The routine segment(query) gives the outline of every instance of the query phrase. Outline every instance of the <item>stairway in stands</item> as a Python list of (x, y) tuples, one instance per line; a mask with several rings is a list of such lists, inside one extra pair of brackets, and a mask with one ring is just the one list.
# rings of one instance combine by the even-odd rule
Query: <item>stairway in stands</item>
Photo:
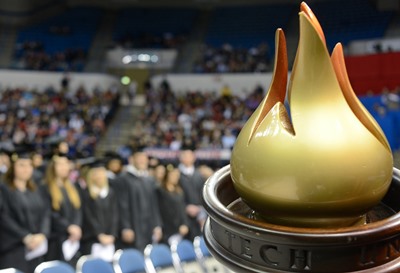
[(400, 11), (397, 11), (394, 15), (387, 29), (386, 29), (384, 38), (400, 38), (400, 27), (399, 29), (400, 23)]
[(0, 56), (0, 68), (9, 68), (11, 64), (14, 52), (15, 45), (17, 34), (17, 28), (14, 26), (2, 24), (0, 24), (0, 49), (1, 47)]
[(210, 9), (199, 10), (199, 14), (195, 22), (192, 30), (189, 36), (187, 41), (179, 51), (173, 72), (178, 73), (190, 73), (195, 62), (201, 52), (200, 50), (206, 35), (208, 26), (212, 15), (212, 10)]
[(92, 43), (92, 46), (89, 52), (88, 57), (88, 62), (85, 68), (85, 72), (104, 72), (105, 68), (105, 64), (106, 54), (109, 46), (113, 45), (113, 38), (112, 36), (113, 30), (117, 16), (117, 10), (111, 9), (105, 12), (99, 26), (96, 34)]
[(134, 126), (135, 121), (143, 111), (145, 103), (144, 95), (137, 95), (133, 103), (129, 103), (124, 97), (121, 99), (119, 108), (110, 124), (104, 136), (100, 140), (97, 145), (96, 150), (96, 155), (100, 156), (109, 151), (116, 151), (122, 146), (127, 144), (132, 133), (132, 129)]

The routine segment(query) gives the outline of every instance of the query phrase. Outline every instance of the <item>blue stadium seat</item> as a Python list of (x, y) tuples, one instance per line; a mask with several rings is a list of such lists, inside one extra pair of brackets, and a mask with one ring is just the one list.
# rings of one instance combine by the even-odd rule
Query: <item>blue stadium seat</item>
[(167, 245), (163, 244), (152, 244), (154, 245), (149, 245), (145, 247), (144, 253), (146, 268), (147, 272), (151, 273), (168, 271), (175, 272), (171, 251)]
[(196, 273), (204, 273), (204, 270), (201, 265), (198, 261), (196, 255), (193, 244), (191, 241), (185, 239), (178, 242), (174, 242), (171, 246), (171, 250), (174, 263), (175, 267), (177, 271)]
[[(136, 7), (134, 8), (130, 8), (124, 9), (119, 12), (113, 33), (113, 39), (118, 40), (127, 35), (130, 35), (137, 38), (144, 34), (148, 34), (157, 36), (161, 36), (165, 33), (169, 33), (183, 35), (187, 34), (191, 31), (197, 12), (195, 9), (189, 8), (140, 8)], [(182, 22), (186, 22), (183, 25)]]
[(370, 1), (358, 0), (349, 1), (345, 0), (331, 0), (329, 1), (319, 1), (314, 3), (311, 7), (314, 13), (317, 14), (318, 19), (324, 31), (327, 42), (328, 48), (332, 49), (337, 42), (341, 42), (345, 45), (349, 42), (353, 40), (378, 38), (383, 37), (385, 31), (393, 15), (393, 12), (387, 11), (378, 11)]
[(113, 267), (110, 263), (103, 260), (99, 258), (95, 258), (89, 255), (85, 255), (81, 257), (80, 257), (77, 263), (76, 269), (77, 273), (114, 273)]
[(130, 248), (132, 249), (121, 249), (117, 250), (114, 256), (113, 261), (113, 265), (115, 273), (139, 273), (145, 272), (145, 268), (144, 257), (143, 253), (136, 249)]
[(61, 261), (47, 261), (49, 262), (44, 262), (38, 265), (35, 270), (34, 273), (75, 273), (75, 271), (73, 267), (65, 262)]
[(236, 48), (250, 48), (266, 42), (273, 53), (274, 49), (274, 42), (275, 32), (278, 27), (285, 28), (287, 25), (297, 6), (289, 4), (279, 4), (275, 5), (267, 5), (231, 7), (225, 7), (217, 8), (214, 13), (208, 28), (206, 39), (206, 43), (214, 47), (220, 47), (227, 42)]

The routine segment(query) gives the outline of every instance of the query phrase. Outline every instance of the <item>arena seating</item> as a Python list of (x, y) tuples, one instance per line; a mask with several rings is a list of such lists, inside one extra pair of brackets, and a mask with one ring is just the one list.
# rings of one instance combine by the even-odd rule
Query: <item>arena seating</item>
[(337, 42), (340, 42), (346, 45), (350, 40), (380, 38), (383, 37), (385, 31), (393, 15), (393, 12), (380, 12), (373, 6), (372, 1), (359, 0), (349, 1), (343, 0), (335, 1), (332, 0), (328, 1), (320, 1), (313, 3), (312, 7), (313, 13), (318, 14), (318, 18), (324, 31), (328, 46), (332, 49)]
[[(130, 43), (131, 47), (148, 48), (160, 48), (171, 47), (164, 43), (166, 38), (176, 39), (177, 36), (187, 35), (190, 31), (193, 25), (197, 12), (195, 9), (185, 8), (129, 8), (119, 11), (113, 33), (114, 41), (124, 45)], [(164, 37), (167, 35), (172, 36), (173, 37)]]
[(285, 28), (290, 20), (291, 16), (295, 14), (295, 10), (298, 6), (286, 4), (282, 5), (275, 5), (228, 7), (224, 7), (218, 8), (214, 11), (212, 19), (208, 28), (208, 32), (205, 43), (215, 47), (219, 47), (226, 43), (228, 43), (235, 47), (249, 48), (267, 42), (273, 53), (275, 32), (278, 27)]
[[(100, 8), (86, 7), (79, 7), (69, 9), (62, 13), (33, 25), (26, 27), (19, 31), (17, 39), (16, 51), (15, 55), (16, 59), (24, 59), (27, 54), (45, 54), (47, 58), (53, 58), (58, 54), (64, 54), (80, 52), (85, 55), (89, 50), (103, 12)], [(65, 64), (54, 67), (42, 67), (38, 70), (72, 70), (79, 71), (83, 70), (83, 62), (73, 64), (73, 57), (71, 61), (67, 59)], [(35, 43), (42, 46), (33, 49), (25, 47), (27, 43)]]

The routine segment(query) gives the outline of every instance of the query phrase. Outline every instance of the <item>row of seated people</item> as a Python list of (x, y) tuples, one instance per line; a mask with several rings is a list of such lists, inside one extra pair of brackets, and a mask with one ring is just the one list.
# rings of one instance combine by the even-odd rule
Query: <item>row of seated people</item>
[(46, 90), (40, 91), (21, 89), (9, 89), (2, 91), (0, 99), (0, 142), (2, 147), (7, 146), (9, 142), (18, 143), (24, 142), (34, 144), (36, 148), (45, 152), (50, 148), (52, 142), (61, 139), (66, 139), (70, 146), (70, 156), (74, 156), (78, 154), (89, 156), (93, 154), (97, 141), (104, 131), (109, 120), (118, 106), (118, 93), (110, 90), (103, 91), (102, 94), (100, 90), (94, 90), (91, 94), (82, 87), (77, 90), (60, 92), (50, 88)]
[(33, 273), (34, 268), (41, 262), (55, 260), (67, 261), (74, 266), (81, 255), (95, 254), (105, 248), (113, 254), (115, 249), (134, 248), (143, 251), (148, 244), (157, 243), (170, 243), (174, 240), (185, 238), (191, 240), (200, 235), (206, 214), (201, 204), (201, 194), (205, 177), (195, 168), (195, 156), (191, 150), (180, 151), (180, 165), (157, 168), (157, 180), (154, 170), (149, 169), (149, 158), (141, 149), (133, 153), (129, 159), (128, 164), (124, 167), (119, 157), (110, 157), (106, 161), (88, 159), (73, 163), (61, 150), (55, 153), (47, 163), (42, 175), (34, 175), (40, 168), (34, 168), (30, 149), (24, 145), (15, 147), (9, 157), (10, 163), (2, 178), (0, 204), (0, 269), (14, 267), (26, 273)]
[(70, 48), (52, 53), (46, 52), (45, 48), (42, 42), (38, 41), (25, 41), (22, 45), (17, 45), (15, 55), (15, 61), (12, 67), (18, 69), (32, 70), (55, 71), (83, 71), (87, 58), (87, 53), (81, 48)]
[[(146, 88), (147, 100), (144, 113), (138, 119), (133, 126), (131, 137), (127, 145), (120, 148), (121, 154), (129, 153), (129, 149), (135, 149), (135, 144), (151, 148), (175, 150), (190, 148), (194, 150), (211, 149), (232, 149), (238, 134), (245, 123), (264, 97), (264, 91), (262, 87), (257, 87), (244, 98), (233, 93), (229, 86), (224, 86), (219, 93), (213, 92), (195, 92), (175, 93), (170, 87), (169, 82), (165, 81), (158, 87), (154, 87), (148, 84)], [(378, 122), (385, 133), (393, 150), (400, 149), (400, 101), (398, 92), (392, 91), (371, 97), (365, 96), (359, 98)], [(379, 107), (376, 107), (377, 102)]]
[(82, 71), (86, 62), (86, 58), (93, 41), (96, 32), (103, 12), (101, 9), (94, 7), (76, 7), (72, 8), (68, 8), (61, 12), (45, 18), (36, 23), (27, 25), (20, 29), (17, 36), (14, 56), (15, 62), (12, 66), (14, 68), (40, 70), (63, 71)]
[(233, 73), (256, 72), (260, 73), (270, 71), (272, 70), (271, 60), (269, 54), (270, 54), (268, 44), (264, 43), (250, 48), (237, 48), (227, 43), (219, 47), (213, 47), (205, 44), (202, 48), (200, 57), (194, 65), (193, 72), (198, 73)]
[(260, 87), (255, 88), (245, 99), (232, 94), (232, 90), (227, 85), (221, 90), (221, 94), (210, 92), (205, 93), (199, 92), (187, 92), (181, 95), (176, 94), (172, 91), (168, 82), (164, 81), (158, 88), (154, 87), (150, 84), (146, 85), (147, 102), (144, 112), (137, 120), (133, 126), (130, 141), (127, 145), (131, 147), (137, 145), (152, 148), (165, 148), (173, 150), (178, 150), (182, 148), (195, 150), (200, 149), (231, 149), (240, 130), (264, 97), (264, 90)]

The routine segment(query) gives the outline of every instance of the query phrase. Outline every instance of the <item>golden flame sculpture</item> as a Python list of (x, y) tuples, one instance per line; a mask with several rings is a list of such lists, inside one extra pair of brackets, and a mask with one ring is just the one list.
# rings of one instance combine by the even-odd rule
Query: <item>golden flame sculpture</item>
[(290, 107), (290, 117), (284, 105), (286, 94), (288, 69), (285, 36), (281, 28), (276, 31), (276, 48), (274, 74), (268, 93), (242, 129), (234, 146), (231, 159), (231, 176), (236, 190), (243, 200), (260, 216), (268, 222), (285, 225), (309, 227), (341, 227), (363, 223), (366, 212), (380, 202), (389, 187), (392, 175), (393, 160), (390, 147), (381, 128), (359, 101), (351, 87), (345, 65), (342, 46), (338, 43), (330, 57), (326, 46), (324, 34), (317, 19), (309, 7), (303, 1), (300, 13), (300, 34), (299, 43), (288, 89), (288, 99)]

